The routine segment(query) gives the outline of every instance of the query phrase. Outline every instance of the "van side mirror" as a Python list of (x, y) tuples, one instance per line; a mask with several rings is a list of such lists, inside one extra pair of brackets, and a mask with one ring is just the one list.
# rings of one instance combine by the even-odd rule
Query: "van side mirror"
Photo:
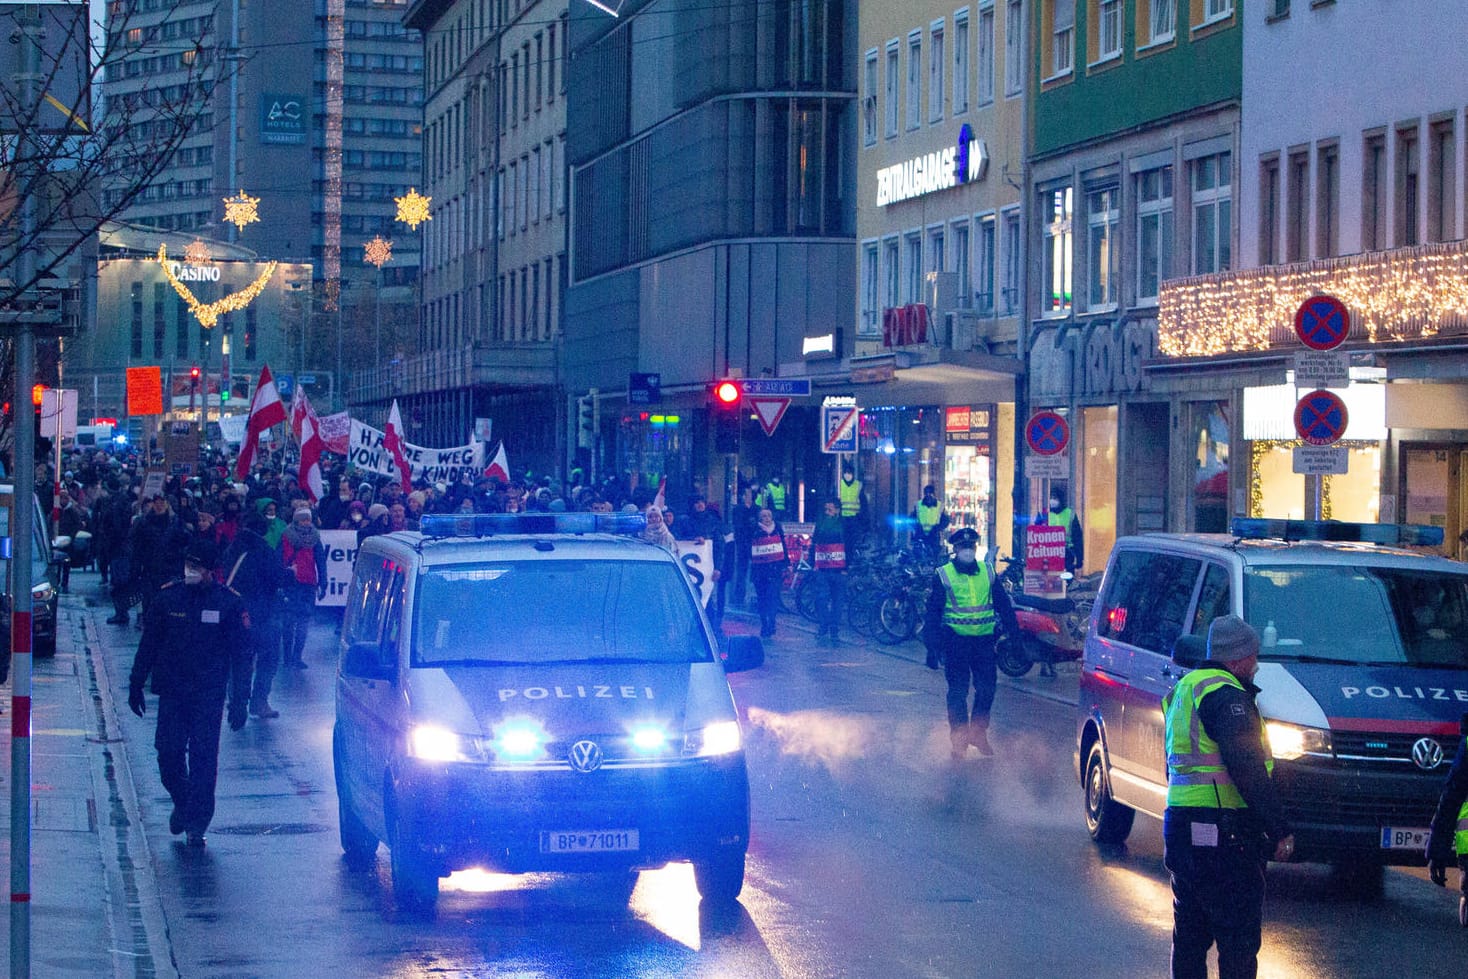
[(369, 679), (390, 681), (394, 679), (390, 667), (385, 667), (381, 661), (381, 644), (372, 642), (359, 642), (348, 645), (343, 664), (343, 670), (346, 675)]
[(762, 640), (758, 636), (741, 635), (728, 637), (726, 649), (722, 657), (726, 672), (730, 673), (747, 671), (763, 666), (765, 658)]

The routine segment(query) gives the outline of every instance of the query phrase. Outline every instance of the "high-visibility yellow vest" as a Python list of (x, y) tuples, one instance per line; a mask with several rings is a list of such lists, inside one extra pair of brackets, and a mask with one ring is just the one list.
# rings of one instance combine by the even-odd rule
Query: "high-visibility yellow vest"
[(849, 485), (843, 478), (838, 485), (838, 495), (840, 503), (840, 512), (842, 517), (849, 517), (856, 516), (860, 510), (860, 496), (862, 488), (862, 481), (853, 479)]
[[(1205, 667), (1189, 671), (1163, 699), (1168, 778), (1167, 806), (1243, 810), (1247, 805), (1227, 770), (1217, 742), (1207, 734), (1197, 711), (1205, 696), (1222, 687), (1231, 687), (1243, 691), (1243, 684), (1234, 675), (1225, 670)], [(1266, 754), (1266, 768), (1272, 775), (1273, 759)]]
[(765, 502), (772, 511), (784, 511), (786, 506), (786, 496), (787, 490), (785, 486), (771, 483), (765, 486), (764, 493)]
[(960, 573), (952, 561), (942, 567), (939, 572), (947, 595), (942, 621), (959, 636), (985, 636), (994, 634), (996, 621), (992, 598), (992, 582), (987, 566), (981, 563), (978, 572), (972, 575)]
[(920, 502), (915, 507), (916, 517), (920, 530), (924, 533), (929, 533), (940, 524), (942, 513), (942, 504), (935, 503), (932, 507)]
[(1054, 527), (1065, 527), (1067, 536), (1067, 546), (1074, 547), (1075, 543), (1072, 539), (1075, 533), (1074, 526), (1074, 511), (1069, 506), (1057, 512), (1049, 513), (1047, 519), (1047, 525)]
[(1468, 855), (1468, 801), (1466, 799), (1459, 812), (1454, 838), (1455, 852), (1460, 856)]

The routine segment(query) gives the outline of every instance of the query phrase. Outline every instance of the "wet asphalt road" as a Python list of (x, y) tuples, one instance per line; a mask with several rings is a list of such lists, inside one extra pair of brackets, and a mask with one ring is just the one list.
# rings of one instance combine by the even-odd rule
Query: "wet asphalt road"
[[(819, 648), (807, 632), (790, 629), (768, 645), (767, 667), (732, 679), (746, 727), (754, 818), (747, 882), (738, 906), (717, 912), (701, 906), (687, 865), (642, 874), (630, 896), (614, 882), (555, 876), (507, 878), (465, 873), (445, 882), (438, 916), (426, 922), (395, 910), (384, 847), (372, 872), (350, 871), (340, 857), (330, 753), (334, 637), (329, 623), (318, 624), (307, 654), (310, 670), (281, 674), (274, 699), (283, 716), (223, 735), (218, 810), (204, 851), (189, 850), (167, 832), (168, 799), (158, 782), (152, 747), (153, 713), (141, 721), (126, 712), (126, 678), (139, 632), (104, 624), (105, 608), (90, 613), (112, 682), (175, 969), (186, 977), (403, 976), (720, 976), (755, 977), (918, 976), (1166, 976), (1171, 916), (1158, 824), (1140, 817), (1127, 847), (1102, 855), (1086, 836), (1073, 769), (1074, 709), (1062, 701), (1073, 681), (1002, 681), (995, 713), (997, 759), (952, 766), (947, 760), (941, 677), (910, 661), (920, 651), (851, 645)], [(1389, 871), (1383, 897), (1365, 901), (1337, 895), (1325, 867), (1272, 868), (1261, 975), (1285, 977), (1468, 976), (1468, 938), (1456, 925), (1453, 897), (1412, 874)]]

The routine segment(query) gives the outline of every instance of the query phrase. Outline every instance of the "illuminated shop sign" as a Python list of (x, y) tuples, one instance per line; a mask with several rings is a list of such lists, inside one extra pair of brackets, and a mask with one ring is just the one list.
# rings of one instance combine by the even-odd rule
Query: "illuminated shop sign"
[(878, 171), (877, 206), (882, 207), (932, 193), (983, 180), (987, 174), (988, 158), (986, 143), (973, 135), (972, 127), (966, 124), (961, 128), (957, 145), (918, 157)]

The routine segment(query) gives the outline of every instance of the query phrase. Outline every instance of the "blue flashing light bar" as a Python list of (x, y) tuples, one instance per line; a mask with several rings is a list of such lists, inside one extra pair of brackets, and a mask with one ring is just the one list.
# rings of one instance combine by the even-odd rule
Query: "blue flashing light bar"
[(1420, 525), (1248, 518), (1235, 518), (1231, 525), (1231, 534), (1239, 539), (1365, 543), (1378, 545), (1435, 547), (1444, 544), (1444, 529), (1440, 527)]
[(645, 517), (641, 514), (573, 512), (559, 513), (537, 513), (503, 514), (505, 513), (443, 514), (424, 515), (420, 520), (420, 530), (425, 537), (438, 539), (456, 537), (486, 537), (502, 535), (567, 535), (597, 533), (629, 535), (640, 534), (646, 527)]

